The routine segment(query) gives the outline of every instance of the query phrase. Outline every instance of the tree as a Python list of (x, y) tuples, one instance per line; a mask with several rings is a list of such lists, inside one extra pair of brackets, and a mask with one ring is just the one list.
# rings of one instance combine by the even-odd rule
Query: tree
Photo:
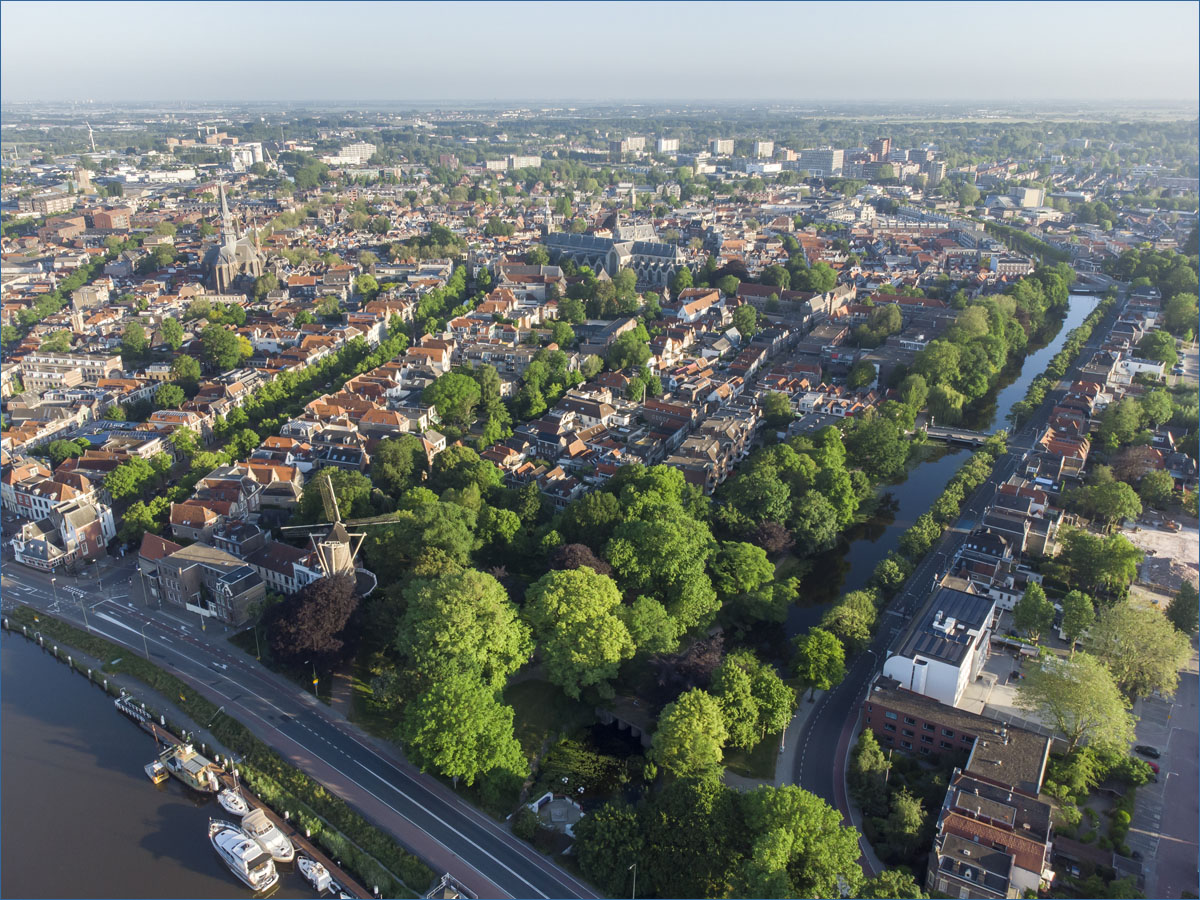
[(554, 553), (550, 561), (551, 569), (575, 569), (585, 566), (602, 575), (611, 575), (612, 569), (608, 563), (596, 555), (588, 545), (577, 543), (561, 545)]
[(495, 771), (507, 771), (523, 776), (529, 768), (513, 731), (513, 710), (499, 701), (494, 690), (468, 674), (458, 673), (436, 682), (405, 705), (399, 730), (399, 735), (411, 760), (424, 770), (432, 768), (447, 777), (464, 779), (469, 786), (480, 775)]
[(928, 895), (922, 892), (910, 872), (899, 869), (887, 869), (874, 878), (867, 880), (857, 895), (861, 900), (927, 900)]
[(877, 372), (874, 364), (864, 359), (856, 362), (851, 368), (847, 378), (847, 387), (854, 391), (870, 386), (876, 380)]
[(839, 639), (830, 632), (818, 627), (796, 638), (793, 668), (802, 685), (810, 689), (809, 702), (813, 700), (817, 689), (828, 691), (838, 685), (845, 677), (845, 649)]
[(752, 544), (740, 542), (723, 542), (712, 563), (712, 581), (720, 597), (725, 600), (756, 590), (771, 581), (774, 576), (774, 567), (767, 558), (766, 552), (761, 548)]
[(269, 621), (266, 628), (268, 641), (274, 658), (294, 664), (308, 658), (332, 661), (338, 658), (344, 646), (342, 633), (358, 604), (353, 576), (337, 575), (323, 578), (309, 584), (291, 599), (271, 608)]
[(697, 688), (692, 688), (664, 707), (653, 735), (649, 754), (654, 761), (679, 777), (716, 775), (720, 771), (723, 757), (723, 749), (729, 735), (719, 703), (713, 696)]
[(1055, 607), (1047, 598), (1040, 584), (1036, 582), (1030, 582), (1022, 596), (1013, 609), (1013, 622), (1015, 627), (1027, 633), (1034, 642), (1038, 641), (1042, 632), (1050, 627), (1054, 620), (1055, 614)]
[(1175, 366), (1178, 361), (1178, 355), (1176, 347), (1176, 339), (1166, 331), (1152, 331), (1144, 336), (1137, 345), (1139, 355), (1145, 358), (1165, 363), (1168, 368)]
[(627, 627), (617, 614), (621, 604), (620, 593), (612, 579), (583, 566), (579, 569), (550, 571), (531, 586), (526, 595), (525, 614), (533, 629), (550, 680), (561, 687), (570, 697), (578, 699), (583, 686), (597, 685), (603, 694), (609, 691), (608, 681), (616, 675), (620, 662), (631, 657), (635, 649)]
[(1173, 296), (1167, 301), (1164, 316), (1164, 325), (1171, 333), (1184, 338), (1195, 332), (1200, 314), (1198, 307), (1198, 299), (1196, 294), (1179, 293)]
[(883, 481), (901, 474), (907, 461), (911, 444), (903, 428), (897, 421), (871, 410), (863, 417), (854, 419), (846, 430), (844, 440), (849, 463), (861, 469), (873, 480)]
[(1113, 481), (1088, 486), (1075, 490), (1073, 497), (1074, 501), (1084, 512), (1104, 521), (1108, 530), (1123, 520), (1136, 518), (1142, 514), (1142, 504), (1136, 492), (1129, 485), (1122, 482)]
[(872, 595), (865, 591), (854, 591), (847, 594), (823, 615), (820, 625), (821, 628), (830, 632), (838, 638), (849, 651), (855, 652), (863, 648), (870, 642), (871, 630), (877, 616), (877, 612)]
[(786, 393), (772, 391), (766, 394), (762, 402), (762, 409), (765, 420), (768, 427), (778, 429), (784, 427), (795, 419), (795, 415), (793, 411), (789, 397)]
[(144, 357), (149, 348), (149, 341), (141, 324), (135, 321), (126, 326), (122, 337), (121, 352), (123, 359), (127, 361), (137, 361)]
[(529, 659), (533, 649), (530, 633), (502, 586), (493, 576), (471, 569), (430, 579), (418, 579), (404, 590), (405, 610), (395, 637), (395, 645), (425, 686), (458, 674), (469, 674), (494, 690), (501, 689), (509, 677)]
[(183, 338), (184, 334), (183, 329), (179, 322), (173, 318), (168, 318), (163, 321), (160, 327), (163, 340), (167, 347), (172, 351), (178, 351), (182, 345)]
[(576, 857), (583, 875), (610, 896), (622, 896), (629, 881), (631, 867), (642, 858), (643, 840), (636, 810), (624, 801), (609, 801), (597, 810), (581, 819), (575, 827)]
[(249, 343), (232, 331), (221, 325), (213, 323), (206, 326), (201, 331), (200, 338), (205, 359), (216, 370), (227, 371), (239, 365), (243, 359), (252, 353)]
[(681, 266), (672, 277), (670, 285), (671, 293), (672, 297), (677, 298), (681, 292), (693, 286), (693, 279), (692, 272), (685, 266)]
[(1076, 642), (1083, 638), (1091, 627), (1095, 620), (1094, 604), (1092, 599), (1081, 591), (1073, 590), (1064, 597), (1062, 603), (1062, 622), (1061, 629), (1071, 647), (1071, 655), (1074, 656)]
[[(367, 477), (358, 471), (341, 469), (327, 470), (320, 475), (325, 478), (327, 472), (339, 512), (343, 520), (364, 516), (371, 512), (370, 498), (373, 485)], [(312, 478), (305, 485), (297, 511), (298, 517), (302, 523), (320, 523), (330, 521), (316, 479)]]
[(473, 411), (481, 396), (479, 384), (470, 376), (453, 372), (449, 372), (442, 375), (423, 392), (423, 402), (435, 407), (441, 420), (449, 425), (466, 428), (473, 421)]
[(726, 660), (714, 673), (711, 685), (711, 691), (718, 701), (728, 733), (728, 742), (731, 746), (746, 750), (752, 749), (760, 740), (758, 725), (758, 705), (752, 694), (750, 674), (741, 667), (731, 664)]
[(1166, 422), (1171, 419), (1175, 408), (1170, 396), (1164, 389), (1153, 389), (1140, 399), (1140, 404), (1142, 416), (1146, 423), (1155, 426)]
[(1185, 578), (1181, 584), (1180, 590), (1169, 602), (1165, 610), (1166, 617), (1179, 632), (1190, 637), (1196, 634), (1200, 615), (1200, 597), (1195, 586)]
[(1107, 666), (1117, 685), (1131, 701), (1157, 691), (1166, 698), (1174, 693), (1178, 680), (1178, 672), (1186, 664), (1191, 652), (1189, 639), (1155, 608), (1135, 608), (1125, 603), (1117, 603), (1101, 612), (1091, 630), (1087, 644), (1088, 650)]
[(926, 818), (926, 814), (919, 800), (909, 792), (907, 788), (902, 788), (891, 796), (891, 812), (886, 820), (885, 829), (890, 844), (902, 855), (909, 856), (915, 851), (920, 841)]
[(735, 297), (741, 282), (733, 275), (729, 274), (718, 279), (715, 285), (726, 297)]
[[(794, 785), (780, 787), (764, 786), (744, 794), (740, 797), (750, 846), (740, 879), (736, 879), (731, 896), (857, 897), (863, 874), (857, 863), (860, 853), (858, 831), (842, 824), (842, 814), (820, 798)], [(738, 889), (745, 887), (746, 876), (756, 872), (776, 875), (765, 884), (772, 885), (771, 892), (754, 892)]]
[(652, 353), (646, 340), (637, 334), (637, 328), (623, 333), (616, 338), (609, 347), (606, 354), (606, 359), (610, 368), (615, 371), (627, 368), (640, 369), (649, 359)]
[(164, 383), (157, 390), (155, 396), (155, 404), (157, 408), (164, 409), (179, 409), (185, 401), (186, 397), (183, 390), (177, 385), (169, 383)]
[(790, 521), (792, 532), (805, 554), (812, 554), (833, 546), (839, 533), (839, 516), (837, 510), (824, 494), (816, 490), (810, 490), (795, 500)]
[(1017, 689), (1017, 705), (1033, 710), (1049, 721), (1067, 739), (1069, 753), (1084, 739), (1092, 748), (1125, 754), (1134, 737), (1133, 718), (1128, 712), (1127, 705), (1110, 673), (1098, 659), (1086, 653), (1080, 653), (1069, 659), (1048, 657), (1030, 671)]
[(67, 459), (81, 456), (84, 449), (80, 444), (74, 441), (60, 439), (51, 442), (46, 449), (53, 468), (57, 469), (59, 465)]
[(884, 754), (873, 731), (865, 727), (860, 733), (854, 749), (847, 775), (848, 784), (851, 794), (862, 809), (864, 813), (880, 815), (886, 811), (886, 780), (890, 764), (889, 758)]
[(1063, 549), (1059, 557), (1065, 567), (1068, 581), (1072, 585), (1094, 595), (1098, 592), (1122, 595), (1137, 575), (1137, 568), (1144, 554), (1121, 534), (1110, 535), (1106, 538), (1097, 537), (1081, 529), (1068, 527), (1063, 529), (1061, 541)]
[(415, 484), (426, 470), (428, 458), (422, 442), (417, 436), (405, 434), (397, 438), (387, 438), (379, 442), (371, 458), (371, 480), (391, 497), (397, 497)]
[(1153, 470), (1143, 475), (1138, 485), (1137, 494), (1146, 505), (1159, 509), (1166, 509), (1174, 495), (1174, 479), (1169, 472), (1162, 470)]
[(750, 341), (759, 332), (758, 313), (754, 307), (748, 304), (742, 304), (734, 309), (733, 316), (733, 326), (746, 341)]
[(172, 380), (187, 390), (195, 388), (198, 384), (201, 377), (201, 369), (200, 364), (195, 358), (185, 355), (176, 356), (171, 364), (170, 371)]

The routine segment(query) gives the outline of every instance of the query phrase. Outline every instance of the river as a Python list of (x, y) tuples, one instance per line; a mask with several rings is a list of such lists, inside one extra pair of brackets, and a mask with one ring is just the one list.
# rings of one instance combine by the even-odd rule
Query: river
[[(111, 697), (25, 638), (4, 632), (2, 642), (2, 749), (0, 753), (0, 812), (3, 818), (0, 846), (3, 897), (252, 898), (214, 852), (207, 836), (208, 817), (229, 818), (213, 800), (191, 792), (173, 778), (156, 787), (146, 778), (142, 767), (154, 758), (154, 741), (114, 709)], [(280, 882), (272, 897), (313, 898), (314, 894), (291, 864), (279, 866)]]
[[(880, 501), (874, 515), (866, 521), (851, 527), (834, 548), (814, 558), (811, 570), (805, 578), (801, 593), (806, 602), (792, 606), (789, 612), (786, 630), (789, 638), (803, 632), (817, 624), (824, 613), (840, 594), (865, 587), (878, 563), (898, 546), (899, 538), (923, 512), (927, 511), (971, 453), (969, 449), (934, 446), (924, 460), (909, 469), (903, 479), (880, 487)], [(1100, 300), (1094, 295), (1072, 294), (1061, 326), (1048, 342), (1005, 371), (993, 392), (994, 400), (977, 408), (964, 425), (977, 430), (990, 431), (1008, 427), (1007, 416), (1013, 405), (1023, 399), (1032, 380), (1044, 371), (1051, 360), (1061, 349), (1070, 331), (1079, 326)]]

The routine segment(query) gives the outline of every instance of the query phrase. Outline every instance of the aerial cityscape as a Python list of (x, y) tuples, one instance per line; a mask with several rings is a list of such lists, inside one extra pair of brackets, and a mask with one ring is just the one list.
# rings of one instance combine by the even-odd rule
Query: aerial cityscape
[(1200, 547), (1198, 433), (1200, 410), (1200, 3), (639, 3), (93, 4), (0, 2), (0, 700), (0, 897), (559, 898), (1200, 898)]

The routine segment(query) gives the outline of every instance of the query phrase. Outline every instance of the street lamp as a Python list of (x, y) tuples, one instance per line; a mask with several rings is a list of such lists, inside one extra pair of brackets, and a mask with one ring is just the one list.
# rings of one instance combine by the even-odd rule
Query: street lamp
[(636, 885), (637, 863), (635, 862), (629, 866), (627, 870), (632, 871), (633, 875), (633, 880), (631, 896), (631, 900), (636, 900)]
[(143, 625), (141, 629), (141, 633), (143, 637), (145, 651), (147, 660), (150, 661), (150, 653), (148, 647), (148, 642), (146, 636), (145, 629), (150, 623), (148, 622)]
[(305, 661), (304, 665), (311, 663), (313, 667), (313, 677), (312, 681), (314, 696), (317, 696), (318, 692), (318, 679), (315, 665), (315, 661)]
[(136, 568), (140, 578), (142, 588), (144, 604), (148, 607), (148, 599), (145, 581), (145, 573), (139, 563)]
[(56, 585), (57, 578), (52, 576), (51, 580), (52, 588), (54, 595), (55, 606), (57, 607), (58, 601)]

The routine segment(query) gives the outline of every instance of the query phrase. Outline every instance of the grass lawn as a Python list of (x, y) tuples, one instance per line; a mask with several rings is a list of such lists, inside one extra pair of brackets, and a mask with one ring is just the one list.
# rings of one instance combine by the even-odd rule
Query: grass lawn
[(778, 753), (779, 743), (779, 735), (768, 735), (752, 750), (748, 752), (732, 748), (726, 750), (724, 762), (729, 770), (744, 777), (760, 779), (773, 784)]
[(515, 732), (527, 757), (532, 758), (540, 754), (547, 739), (555, 738), (561, 734), (569, 734), (596, 721), (593, 710), (582, 703), (567, 697), (560, 688), (543, 680), (525, 680), (509, 686), (504, 690), (503, 699), (515, 709)]

